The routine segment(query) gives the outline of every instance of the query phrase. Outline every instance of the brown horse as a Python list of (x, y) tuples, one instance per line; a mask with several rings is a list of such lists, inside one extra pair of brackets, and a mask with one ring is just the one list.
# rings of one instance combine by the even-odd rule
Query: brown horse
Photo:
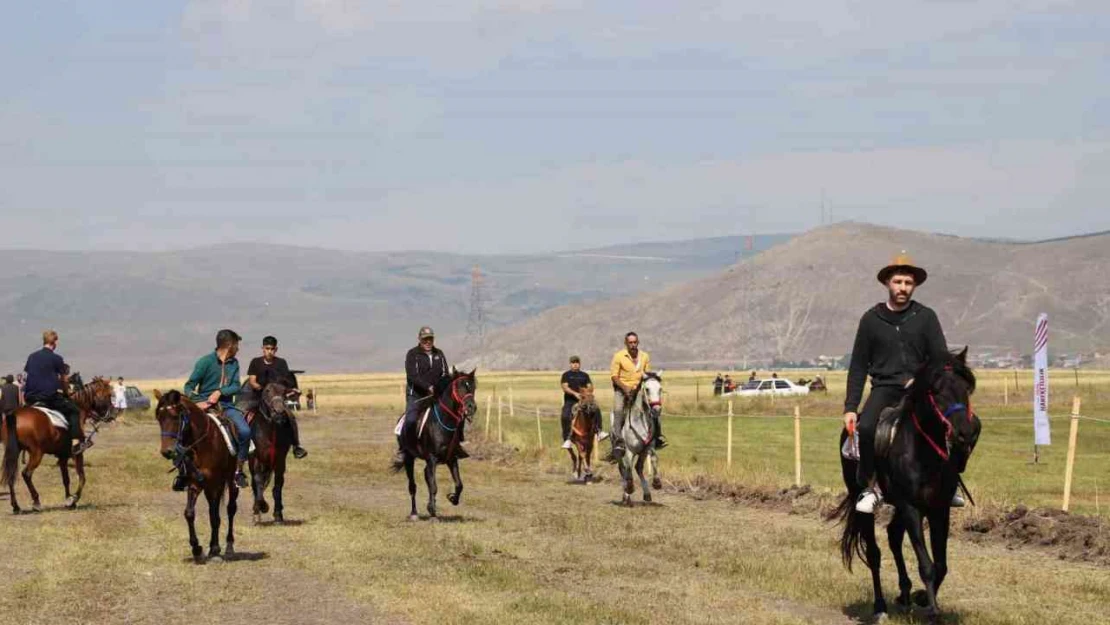
[(196, 502), (202, 491), (208, 502), (211, 534), (208, 558), (220, 556), (219, 536), (220, 520), (219, 506), (226, 489), (228, 496), (227, 510), (228, 520), (228, 531), (226, 539), (226, 555), (234, 555), (234, 517), (236, 513), (239, 490), (233, 479), (236, 469), (236, 457), (228, 448), (222, 433), (214, 422), (204, 411), (177, 390), (164, 393), (155, 390), (157, 405), (155, 415), (161, 430), (161, 453), (163, 457), (174, 460), (176, 466), (184, 465), (188, 481), (186, 506), (184, 514), (189, 530), (189, 540), (194, 561), (202, 563), (202, 551), (195, 528)]
[[(18, 472), (18, 458), (21, 451), (27, 451), (27, 462), (21, 474), (32, 498), (32, 510), (37, 512), (42, 510), (39, 493), (33, 484), (32, 475), (47, 454), (57, 457), (65, 493), (65, 506), (69, 509), (75, 509), (80, 499), (86, 482), (83, 454), (78, 454), (74, 459), (78, 482), (76, 492), (71, 494), (68, 460), (71, 455), (70, 441), (66, 431), (55, 426), (43, 411), (33, 406), (24, 406), (6, 417), (0, 429), (0, 440), (4, 441), (3, 469), (0, 481), (8, 487), (13, 513), (21, 512), (15, 494), (15, 477)], [(113, 420), (116, 412), (111, 403), (112, 389), (109, 381), (97, 376), (88, 385), (78, 385), (69, 398), (79, 407), (81, 438), (84, 438), (84, 423), (91, 420), (95, 424), (90, 439), (100, 424)]]
[(601, 418), (601, 412), (594, 398), (593, 389), (583, 388), (580, 392), (581, 398), (572, 409), (571, 416), (571, 440), (572, 446), (568, 451), (572, 464), (572, 471), (577, 480), (587, 484), (594, 479), (592, 468), (592, 458), (595, 442), (595, 429)]
[(253, 513), (257, 523), (271, 508), (265, 498), (265, 490), (273, 476), (273, 519), (275, 523), (283, 523), (283, 489), (287, 458), (292, 444), (287, 399), (296, 399), (285, 386), (279, 383), (270, 383), (263, 390), (258, 410), (253, 413), (252, 425), (256, 447), (250, 459), (250, 469), (252, 477), (252, 489), (254, 497)]

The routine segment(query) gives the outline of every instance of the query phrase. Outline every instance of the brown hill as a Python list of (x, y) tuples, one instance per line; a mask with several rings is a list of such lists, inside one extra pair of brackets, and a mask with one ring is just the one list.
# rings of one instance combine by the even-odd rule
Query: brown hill
[(1035, 243), (992, 242), (846, 222), (812, 231), (735, 265), (718, 275), (644, 294), (590, 305), (560, 307), (490, 336), (482, 353), (470, 355), (472, 361), (497, 368), (549, 368), (563, 365), (568, 354), (579, 353), (589, 367), (605, 367), (625, 331), (635, 329), (659, 366), (718, 366), (758, 361), (810, 359), (822, 354), (840, 356), (849, 351), (860, 313), (886, 296), (874, 275), (897, 251), (906, 250), (931, 273), (929, 281), (918, 291), (917, 299), (937, 310), (951, 345), (971, 344), (974, 353), (995, 352), (1029, 353), (1035, 316), (1042, 311), (1050, 314), (1051, 348), (1057, 352), (1089, 352), (1110, 347), (1110, 251), (1110, 233)]

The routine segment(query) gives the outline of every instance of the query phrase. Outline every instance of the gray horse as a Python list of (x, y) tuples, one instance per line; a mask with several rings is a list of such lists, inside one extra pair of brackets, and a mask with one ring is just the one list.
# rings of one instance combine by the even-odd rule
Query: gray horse
[(632, 476), (633, 468), (640, 479), (644, 502), (652, 502), (651, 489), (644, 474), (644, 464), (650, 459), (652, 478), (651, 487), (661, 490), (662, 484), (658, 469), (658, 461), (655, 448), (656, 434), (654, 423), (661, 413), (662, 383), (660, 375), (648, 371), (637, 391), (626, 402), (625, 407), (628, 411), (628, 416), (625, 420), (623, 430), (619, 433), (625, 444), (625, 452), (618, 461), (622, 481), (623, 493), (622, 504), (632, 507), (632, 494), (634, 490)]

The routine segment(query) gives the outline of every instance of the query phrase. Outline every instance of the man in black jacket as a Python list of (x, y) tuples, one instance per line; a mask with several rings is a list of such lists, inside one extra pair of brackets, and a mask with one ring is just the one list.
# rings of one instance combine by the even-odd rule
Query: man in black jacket
[[(937, 316), (933, 310), (912, 300), (914, 290), (927, 280), (927, 271), (913, 264), (904, 251), (878, 273), (878, 280), (888, 288), (888, 299), (865, 312), (860, 321), (852, 352), (848, 376), (844, 420), (846, 428), (858, 427), (860, 462), (857, 476), (862, 490), (856, 506), (857, 511), (871, 515), (882, 501), (882, 494), (873, 486), (875, 433), (879, 416), (883, 409), (895, 405), (904, 397), (906, 385), (920, 368), (931, 362), (944, 359), (947, 355), (947, 344)], [(857, 413), (868, 374), (871, 378), (872, 389), (861, 413)], [(955, 508), (964, 505), (958, 494), (952, 501)]]
[[(435, 396), (435, 387), (440, 380), (449, 375), (447, 360), (443, 352), (434, 345), (435, 337), (432, 328), (426, 326), (419, 329), (418, 345), (406, 352), (405, 367), (407, 381), (406, 392), (406, 409), (404, 417), (404, 427), (414, 427), (419, 419), (421, 410), (432, 405), (424, 399)], [(403, 455), (399, 448), (396, 459), (403, 462)]]
[[(261, 392), (268, 384), (276, 382), (281, 384), (291, 391), (299, 392), (297, 379), (285, 360), (277, 356), (278, 342), (274, 336), (265, 336), (262, 342), (262, 356), (252, 359), (247, 370), (248, 378), (236, 402), (245, 404), (246, 411), (256, 410), (261, 397)], [(291, 437), (292, 451), (295, 458), (301, 459), (307, 456), (307, 451), (300, 445), (299, 428), (295, 415), (290, 411), (288, 415)]]
[(14, 384), (14, 377), (11, 375), (7, 375), (0, 386), (0, 416), (4, 416), (17, 410), (21, 407), (20, 388)]
[[(67, 435), (70, 442), (65, 447), (73, 456), (82, 453), (91, 443), (81, 440), (80, 419), (80, 410), (63, 392), (69, 386), (68, 368), (63, 359), (56, 351), (59, 338), (58, 333), (52, 330), (43, 331), (43, 348), (29, 355), (24, 370), (27, 376), (24, 391), (24, 401), (27, 406), (36, 404), (63, 413), (68, 423)], [(70, 451), (69, 446), (75, 441), (81, 441)]]

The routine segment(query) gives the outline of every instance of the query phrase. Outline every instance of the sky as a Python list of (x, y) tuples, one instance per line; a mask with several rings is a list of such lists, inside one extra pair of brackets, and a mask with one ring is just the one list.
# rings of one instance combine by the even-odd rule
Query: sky
[(511, 253), (716, 235), (805, 231), (825, 221), (853, 220), (963, 235), (1036, 239), (1110, 229), (1110, 3), (1103, 0), (852, 1), (792, 2), (605, 0), (450, 0), (281, 0), (62, 2), (43, 0), (7, 6), (0, 28), (0, 248), (163, 250), (245, 240), (362, 250), (433, 249), (452, 252)]

